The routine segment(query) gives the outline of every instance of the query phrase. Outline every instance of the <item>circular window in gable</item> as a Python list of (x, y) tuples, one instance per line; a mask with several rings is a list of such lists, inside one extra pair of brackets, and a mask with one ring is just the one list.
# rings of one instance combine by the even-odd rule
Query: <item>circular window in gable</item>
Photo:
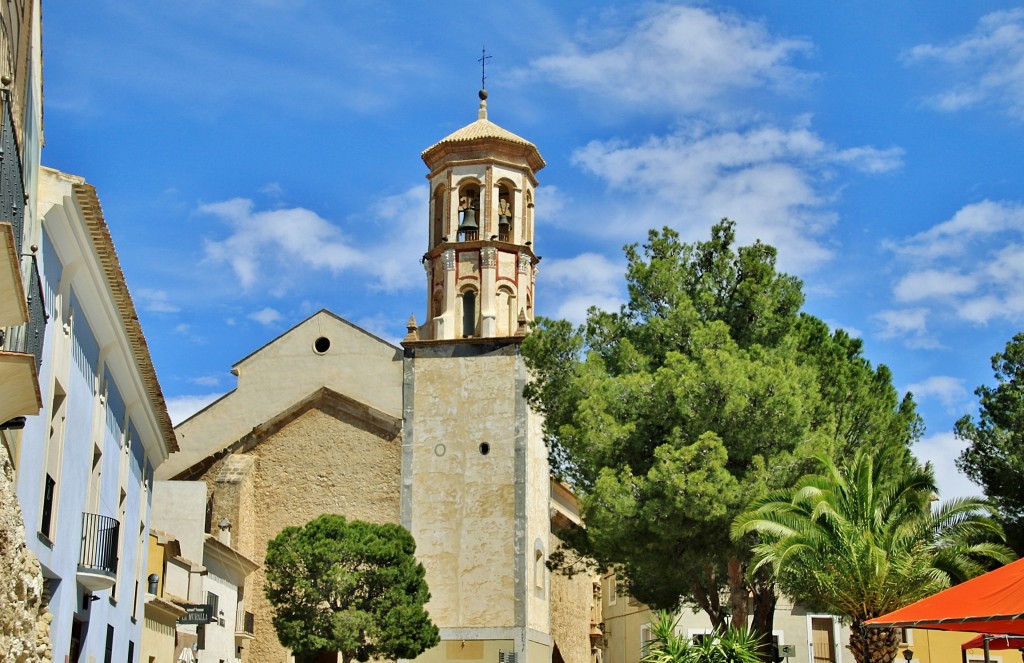
[(314, 341), (313, 347), (314, 351), (318, 354), (324, 354), (330, 349), (331, 343), (329, 339), (321, 336)]

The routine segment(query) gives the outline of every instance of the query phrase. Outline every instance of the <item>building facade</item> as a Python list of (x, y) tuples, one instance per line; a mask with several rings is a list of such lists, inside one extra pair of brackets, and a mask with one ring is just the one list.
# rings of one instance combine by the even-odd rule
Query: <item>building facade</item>
[(41, 569), (33, 554), (26, 547), (23, 515), (16, 496), (15, 475), (25, 417), (38, 414), (42, 404), (38, 379), (41, 341), (46, 318), (42, 303), (37, 265), (40, 230), (36, 210), (36, 193), (42, 138), (42, 92), (40, 15), (40, 0), (21, 0), (0, 4), (0, 660), (46, 660), (49, 654), (48, 619)]
[(43, 168), (40, 173), (38, 211), (41, 222), (38, 257), (43, 299), (50, 319), (43, 338), (39, 382), (43, 405), (41, 413), (25, 421), (17, 467), (17, 495), (24, 517), (27, 546), (39, 560), (45, 578), (53, 659), (77, 661), (136, 660), (141, 637), (153, 471), (177, 445), (148, 351), (94, 188), (78, 177)]
[[(563, 518), (578, 518), (571, 494), (551, 482), (540, 420), (521, 395), (528, 377), (519, 348), (533, 314), (535, 271), (533, 203), (537, 172), (545, 163), (534, 145), (489, 121), (484, 93), (476, 120), (423, 152), (431, 185), (429, 217), (424, 221), (427, 316), (422, 326), (411, 320), (402, 347), (393, 346), (325, 310), (315, 314), (234, 365), (237, 388), (176, 427), (180, 450), (158, 469), (157, 478), (208, 486), (207, 529), (224, 520), (232, 524), (233, 547), (260, 565), (268, 542), (287, 526), (302, 525), (323, 512), (367, 521), (401, 523), (413, 534), (432, 597), (426, 608), (441, 631), (441, 643), (416, 659), (428, 663), (592, 662), (593, 588), (590, 578), (552, 577), (544, 564), (554, 545), (553, 528)], [(260, 569), (245, 581), (243, 609), (254, 614), (254, 639), (240, 654), (241, 660), (288, 663), (290, 654), (277, 639)], [(199, 649), (198, 661), (219, 660)]]
[[(258, 566), (231, 544), (231, 523), (223, 518), (211, 528), (206, 525), (208, 490), (206, 483), (199, 481), (157, 481), (154, 487), (153, 534), (160, 547), (159, 554), (149, 565), (147, 604), (147, 623), (143, 638), (144, 656), (153, 656), (156, 661), (174, 661), (191, 656), (200, 660), (231, 661), (241, 658), (243, 650), (253, 638), (253, 613), (245, 610), (244, 591), (246, 579)], [(168, 601), (177, 611), (173, 620), (166, 619), (172, 611), (165, 605)], [(216, 534), (207, 533), (206, 529), (215, 529)]]
[[(773, 627), (773, 643), (779, 647), (780, 654), (789, 663), (853, 663), (852, 654), (844, 648), (849, 639), (849, 626), (842, 624), (838, 616), (809, 611), (782, 595), (776, 605)], [(651, 639), (651, 624), (657, 617), (647, 606), (637, 601), (625, 592), (614, 574), (606, 574), (602, 579), (602, 629), (603, 663), (639, 663), (646, 645)], [(683, 610), (678, 613), (677, 632), (692, 639), (713, 633), (711, 622), (705, 613)]]
[[(140, 660), (145, 663), (156, 663), (162, 661), (176, 661), (178, 657), (177, 632), (178, 620), (188, 617), (188, 611), (180, 604), (188, 600), (172, 593), (173, 586), (168, 580), (178, 568), (186, 564), (177, 539), (170, 533), (151, 527), (149, 531), (147, 561), (146, 592), (144, 610), (144, 619)], [(188, 573), (185, 572), (184, 587), (188, 587)]]

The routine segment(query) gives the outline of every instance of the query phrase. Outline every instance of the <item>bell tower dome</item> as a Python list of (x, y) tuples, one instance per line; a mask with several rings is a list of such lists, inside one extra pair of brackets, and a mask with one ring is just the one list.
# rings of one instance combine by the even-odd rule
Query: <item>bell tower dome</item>
[(524, 335), (526, 324), (534, 318), (534, 284), (538, 258), (534, 251), (534, 192), (537, 185), (536, 173), (546, 165), (535, 145), (488, 120), (486, 90), (481, 90), (478, 119), (432, 145), (421, 154), (429, 170), (430, 209), (428, 249), (422, 260), (427, 274), (427, 310), (425, 323), (418, 329), (418, 340), (455, 340), (467, 338), (504, 338)]

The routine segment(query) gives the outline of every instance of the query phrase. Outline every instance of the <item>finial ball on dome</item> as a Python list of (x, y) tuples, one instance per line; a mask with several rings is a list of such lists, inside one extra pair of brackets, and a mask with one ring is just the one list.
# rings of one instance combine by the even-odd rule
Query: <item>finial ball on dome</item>
[(479, 97), (482, 101), (487, 99), (488, 95), (488, 93), (486, 89), (482, 89), (478, 92)]

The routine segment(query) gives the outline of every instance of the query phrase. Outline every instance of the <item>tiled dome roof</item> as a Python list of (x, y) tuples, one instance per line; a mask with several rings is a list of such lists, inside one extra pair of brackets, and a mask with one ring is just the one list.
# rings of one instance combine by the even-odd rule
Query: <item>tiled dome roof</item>
[(430, 161), (432, 154), (444, 147), (453, 147), (460, 143), (467, 143), (483, 140), (497, 140), (521, 146), (529, 161), (534, 171), (539, 170), (544, 167), (545, 163), (535, 145), (529, 141), (501, 127), (487, 119), (487, 105), (486, 100), (481, 100), (479, 113), (476, 121), (457, 130), (424, 150), (421, 155), (426, 161)]

